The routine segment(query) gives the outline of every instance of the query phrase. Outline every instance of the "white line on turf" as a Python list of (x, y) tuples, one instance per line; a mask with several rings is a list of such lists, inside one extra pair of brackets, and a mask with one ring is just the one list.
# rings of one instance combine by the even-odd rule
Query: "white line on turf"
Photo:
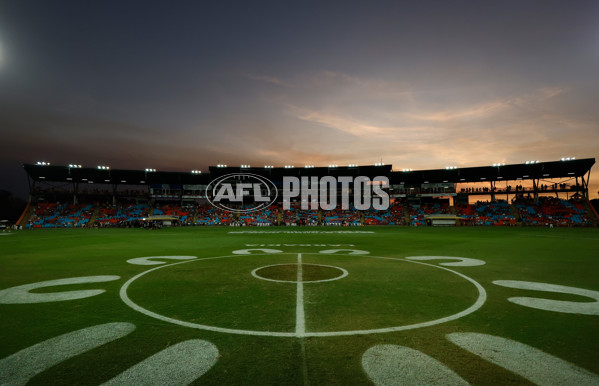
[(36, 375), (66, 360), (127, 335), (135, 329), (135, 325), (128, 323), (107, 323), (86, 328), (61, 335), (47, 340), (24, 349), (0, 361), (0, 384), (23, 385)]
[(218, 359), (219, 351), (215, 345), (207, 341), (197, 340), (189, 340), (176, 344), (157, 353), (135, 365), (103, 385), (187, 385), (199, 378), (214, 366)]
[(373, 346), (364, 353), (362, 357), (362, 367), (372, 382), (376, 385), (468, 385), (468, 383), (444, 364), (433, 358), (417, 350), (397, 345), (384, 344)]
[(510, 302), (527, 307), (549, 311), (588, 315), (599, 315), (599, 292), (573, 287), (551, 284), (535, 282), (507, 280), (495, 280), (493, 284), (505, 287), (518, 289), (570, 294), (591, 298), (594, 302), (584, 302), (566, 301), (527, 297), (515, 297), (507, 298)]
[(63, 301), (81, 299), (98, 295), (106, 291), (102, 289), (56, 292), (50, 293), (29, 293), (32, 290), (49, 287), (67, 285), (106, 282), (120, 279), (120, 276), (112, 275), (104, 275), (102, 276), (95, 276), (79, 277), (60, 279), (27, 284), (0, 290), (0, 304), (25, 304)]
[[(304, 337), (321, 337), (340, 336), (359, 335), (403, 331), (431, 326), (455, 320), (470, 314), (481, 308), (486, 301), (487, 297), (486, 291), (479, 283), (467, 276), (451, 269), (427, 263), (406, 260), (398, 258), (366, 255), (365, 257), (418, 264), (447, 271), (461, 277), (474, 285), (478, 292), (477, 300), (468, 308), (462, 311), (452, 315), (429, 321), (407, 325), (363, 330), (330, 331), (324, 332), (310, 332), (304, 333)], [(208, 260), (220, 259), (244, 256), (242, 255), (229, 255), (191, 260), (164, 265), (144, 271), (128, 280), (121, 288), (119, 294), (124, 303), (131, 308), (147, 316), (170, 323), (186, 327), (211, 331), (236, 334), (258, 336), (287, 337), (298, 337), (295, 331), (291, 332), (262, 331), (237, 329), (219, 327), (188, 322), (168, 317), (151, 311), (137, 304), (130, 299), (127, 293), (129, 286), (138, 279), (150, 273), (160, 269), (167, 268), (177, 265)], [(295, 253), (284, 253), (281, 255), (295, 255)], [(259, 254), (251, 256), (261, 256)]]
[(471, 266), (478, 266), (486, 264), (485, 261), (478, 259), (460, 257), (440, 256), (409, 256), (404, 259), (411, 260), (421, 261), (436, 260), (459, 260), (456, 262), (439, 263), (439, 265), (448, 266), (464, 267)]
[(137, 265), (156, 265), (167, 264), (163, 259), (174, 260), (186, 260), (197, 259), (197, 256), (148, 256), (146, 257), (142, 257), (134, 258), (127, 260), (127, 263)]
[(303, 276), (302, 269), (302, 257), (301, 253), (298, 253), (297, 274), (297, 286), (296, 309), (296, 335), (301, 338), (305, 333), (305, 325), (304, 302), (304, 298), (302, 276)]
[[(599, 385), (599, 376), (568, 362), (544, 352), (538, 349), (516, 341), (496, 336), (479, 333), (452, 333), (445, 336), (448, 340), (460, 347), (488, 361), (519, 375), (532, 382), (539, 385)], [(501, 380), (495, 380), (495, 383), (501, 383)]]

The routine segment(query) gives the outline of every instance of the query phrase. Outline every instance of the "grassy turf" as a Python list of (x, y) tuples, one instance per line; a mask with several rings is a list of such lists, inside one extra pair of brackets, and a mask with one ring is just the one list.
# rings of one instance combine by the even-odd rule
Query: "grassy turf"
[[(369, 382), (361, 366), (362, 353), (376, 344), (397, 344), (422, 351), (444, 363), (472, 384), (526, 382), (522, 378), (456, 347), (443, 337), (450, 332), (481, 332), (512, 339), (537, 348), (598, 374), (599, 316), (568, 314), (532, 309), (507, 302), (507, 297), (534, 296), (560, 300), (591, 301), (579, 296), (510, 289), (491, 284), (495, 280), (520, 280), (563, 285), (599, 291), (599, 231), (595, 229), (469, 228), (432, 229), (426, 228), (364, 227), (356, 230), (375, 232), (367, 234), (230, 234), (229, 231), (329, 231), (349, 228), (203, 228), (150, 231), (130, 229), (54, 230), (26, 231), (0, 237), (0, 289), (47, 280), (92, 275), (120, 275), (120, 281), (57, 287), (33, 292), (47, 292), (102, 288), (108, 292), (91, 298), (60, 302), (16, 305), (0, 304), (0, 358), (55, 336), (93, 325), (111, 322), (131, 322), (138, 327), (132, 334), (62, 363), (35, 377), (32, 383), (95, 384), (104, 382), (158, 351), (186, 339), (206, 339), (217, 346), (221, 356), (215, 366), (198, 381), (209, 384), (304, 384), (302, 370), (305, 365), (310, 384), (363, 384)], [(194, 260), (157, 269), (134, 281), (127, 292), (133, 301), (147, 309), (178, 320), (212, 326), (257, 331), (295, 332), (298, 252), (302, 254), (304, 280), (326, 280), (340, 275), (341, 271), (307, 264), (320, 264), (344, 268), (350, 275), (335, 281), (303, 284), (306, 332), (321, 332), (371, 329), (412, 324), (451, 315), (471, 306), (479, 295), (473, 285), (451, 272), (427, 265), (360, 255), (318, 254), (323, 249), (351, 248), (369, 251), (371, 256), (402, 258), (409, 256), (461, 256), (485, 260), (484, 266), (450, 268), (477, 280), (485, 289), (489, 298), (481, 309), (463, 318), (434, 326), (397, 332), (365, 335), (304, 338), (305, 354), (302, 358), (301, 339), (231, 334), (188, 328), (155, 319), (128, 308), (119, 297), (119, 289), (130, 278), (155, 266), (130, 265), (125, 261), (134, 257), (188, 255), (204, 258), (230, 256), (219, 259)], [(234, 250), (260, 247), (255, 244), (282, 244), (264, 247), (282, 251), (274, 254), (232, 255)], [(274, 264), (286, 265), (259, 270), (262, 277), (290, 281), (281, 283), (257, 279), (250, 274), (253, 269)], [(355, 246), (329, 247), (285, 244), (351, 244)], [(438, 267), (439, 261), (428, 262)]]

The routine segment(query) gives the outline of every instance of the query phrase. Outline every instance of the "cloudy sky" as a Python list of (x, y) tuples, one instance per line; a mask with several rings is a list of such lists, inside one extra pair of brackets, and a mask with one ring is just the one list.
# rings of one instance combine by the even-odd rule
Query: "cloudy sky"
[[(152, 168), (177, 171), (207, 169), (208, 165), (358, 164), (391, 163), (395, 169), (482, 166), (498, 162), (517, 163), (532, 159), (551, 161), (566, 156), (599, 157), (599, 1), (489, 1), (237, 2), (55, 1), (1, 0), (0, 11), (0, 187), (23, 196), (27, 190), (26, 176), (20, 164), (44, 160), (56, 164), (109, 165), (113, 168)], [(597, 197), (599, 166), (591, 173), (592, 197)]]

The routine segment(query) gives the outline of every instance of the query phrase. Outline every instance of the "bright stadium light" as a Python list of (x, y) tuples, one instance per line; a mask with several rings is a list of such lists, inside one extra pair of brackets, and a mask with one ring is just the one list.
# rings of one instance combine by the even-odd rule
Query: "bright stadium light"
[(413, 171), (413, 169), (405, 168), (401, 170), (403, 171), (401, 172), (409, 172)]
[(228, 166), (225, 164), (218, 164), (217, 167), (220, 168), (224, 168)]
[(505, 166), (505, 163), (494, 163), (492, 166), (496, 167)]
[(305, 165), (305, 168), (314, 168), (314, 165)]
[(562, 156), (561, 161), (566, 161), (575, 160), (575, 157), (563, 157)]
[(147, 168), (146, 167), (145, 172), (156, 172), (156, 169), (151, 168)]
[(110, 168), (111, 167), (107, 166), (100, 165), (96, 167), (100, 170), (109, 170)]
[(457, 169), (457, 166), (446, 166), (445, 169), (448, 170), (452, 170)]
[(275, 166), (271, 165), (265, 165), (264, 168), (269, 169), (271, 169)]
[(285, 165), (284, 168), (289, 169), (294, 168), (294, 166), (292, 165)]
[(191, 173), (194, 174), (200, 174), (203, 173), (199, 170), (192, 170)]
[(37, 160), (36, 165), (41, 166), (50, 166), (50, 163), (48, 162), (42, 161), (38, 161)]
[(77, 164), (69, 164), (68, 167), (71, 168), (82, 168), (82, 166)]
[(330, 168), (335, 168), (339, 166), (335, 164), (331, 164), (327, 166)]

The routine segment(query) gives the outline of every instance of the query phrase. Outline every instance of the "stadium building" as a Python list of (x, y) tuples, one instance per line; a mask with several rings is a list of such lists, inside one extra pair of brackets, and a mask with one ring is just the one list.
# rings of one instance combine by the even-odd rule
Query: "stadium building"
[[(382, 164), (316, 167), (312, 166), (252, 167), (245, 165), (234, 167), (223, 165), (211, 166), (206, 174), (196, 170), (189, 172), (166, 172), (153, 169), (137, 170), (112, 169), (106, 166), (89, 168), (78, 165), (58, 166), (43, 162), (23, 165), (28, 177), (30, 192), (29, 204), (17, 224), (25, 228), (97, 227), (159, 225), (201, 226), (214, 225), (262, 226), (281, 225), (318, 225), (341, 226), (384, 225), (425, 226), (429, 225), (494, 226), (598, 226), (598, 216), (588, 199), (590, 171), (595, 162), (594, 158), (581, 159), (566, 158), (549, 162), (528, 161), (522, 164), (495, 164), (491, 166), (460, 168), (449, 166), (443, 169), (394, 171), (391, 165)], [(282, 208), (282, 196), (261, 211), (249, 213), (222, 210), (211, 206), (206, 196), (206, 188), (215, 180), (230, 174), (249, 174), (265, 177), (281, 190), (284, 176), (305, 177), (384, 177), (390, 182), (381, 188), (389, 195), (391, 206), (385, 210), (356, 210), (350, 201), (350, 209), (344, 210), (338, 206), (332, 210), (301, 210), (301, 198), (294, 198), (287, 209)], [(348, 187), (350, 194), (354, 187), (350, 183)]]

